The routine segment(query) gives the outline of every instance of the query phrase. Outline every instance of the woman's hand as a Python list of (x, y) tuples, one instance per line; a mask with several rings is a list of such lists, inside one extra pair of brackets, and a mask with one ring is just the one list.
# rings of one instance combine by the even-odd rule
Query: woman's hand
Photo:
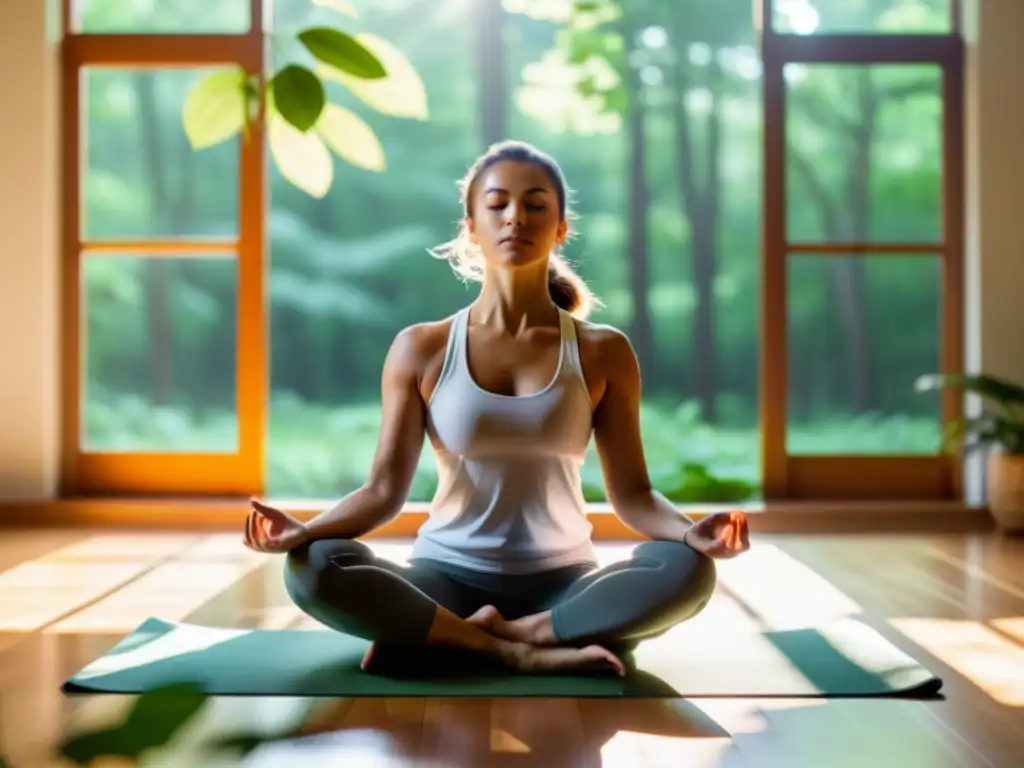
[(686, 532), (684, 542), (699, 552), (713, 558), (725, 559), (734, 557), (749, 549), (749, 534), (746, 514), (740, 511), (714, 513), (702, 519)]
[(305, 526), (293, 517), (282, 511), (264, 504), (256, 499), (251, 499), (252, 508), (246, 520), (243, 540), (246, 547), (258, 552), (277, 553), (287, 552), (306, 542), (307, 534)]

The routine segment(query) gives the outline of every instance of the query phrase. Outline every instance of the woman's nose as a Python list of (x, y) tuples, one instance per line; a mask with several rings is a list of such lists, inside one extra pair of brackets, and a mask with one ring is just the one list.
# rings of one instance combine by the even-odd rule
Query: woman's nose
[(520, 224), (524, 223), (525, 217), (525, 207), (516, 203), (511, 203), (506, 209), (506, 223), (511, 224)]

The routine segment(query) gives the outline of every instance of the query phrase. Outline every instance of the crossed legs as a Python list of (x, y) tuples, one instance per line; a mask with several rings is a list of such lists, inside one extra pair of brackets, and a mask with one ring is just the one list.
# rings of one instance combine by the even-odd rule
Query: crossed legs
[(630, 558), (597, 570), (573, 568), (529, 576), (491, 577), (489, 585), (480, 586), (472, 573), (446, 567), (443, 571), (422, 563), (404, 567), (375, 556), (368, 546), (353, 540), (321, 540), (288, 554), (285, 576), (286, 589), (298, 607), (331, 628), (381, 644), (408, 646), (428, 644), (453, 645), (494, 656), (517, 668), (535, 669), (604, 665), (623, 673), (621, 662), (606, 649), (632, 646), (646, 637), (653, 637), (700, 612), (712, 595), (716, 582), (714, 562), (681, 543), (650, 541), (637, 546)]

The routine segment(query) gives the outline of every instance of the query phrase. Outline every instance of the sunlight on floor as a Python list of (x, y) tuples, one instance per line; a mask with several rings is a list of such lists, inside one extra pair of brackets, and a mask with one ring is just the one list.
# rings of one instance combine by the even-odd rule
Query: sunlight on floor
[(997, 630), (1012, 638), (1017, 642), (1024, 646), (1024, 617), (1013, 617), (1011, 618), (999, 618), (990, 620), (988, 623)]
[(856, 602), (811, 568), (772, 544), (755, 545), (741, 557), (718, 563), (719, 583), (760, 616), (768, 629), (783, 630), (818, 626), (844, 617), (861, 614), (863, 610)]
[(646, 768), (677, 768), (682, 765), (691, 768), (709, 768), (720, 765), (721, 755), (732, 747), (732, 740), (729, 736), (712, 739), (688, 740), (629, 732), (619, 732), (601, 747), (600, 752), (602, 768), (627, 768), (638, 763)]
[(197, 540), (194, 536), (172, 536), (148, 537), (127, 535), (94, 537), (9, 569), (0, 574), (0, 632), (28, 632), (35, 631), (130, 582), (155, 565), (179, 552)]
[[(247, 551), (241, 555), (234, 553), (223, 562), (216, 562), (216, 549), (223, 543), (214, 538), (203, 542), (184, 557), (175, 559), (141, 576), (130, 584), (101, 600), (46, 628), (44, 632), (64, 634), (81, 633), (125, 633), (135, 629), (146, 617), (157, 617), (166, 621), (186, 621), (197, 611), (224, 593), (263, 565), (268, 557)], [(233, 596), (236, 601), (244, 601), (244, 587), (239, 587), (243, 594)], [(262, 602), (263, 594), (252, 595), (254, 602)]]
[(953, 669), (1001, 704), (1012, 707), (1024, 707), (1024, 649), (977, 621), (921, 618), (889, 619), (890, 624), (925, 651)]

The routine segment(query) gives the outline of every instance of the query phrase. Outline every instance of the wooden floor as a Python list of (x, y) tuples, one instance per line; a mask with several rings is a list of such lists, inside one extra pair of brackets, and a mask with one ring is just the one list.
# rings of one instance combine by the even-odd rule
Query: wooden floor
[[(749, 554), (720, 568), (722, 588), (706, 612), (689, 624), (692, 631), (727, 622), (771, 628), (794, 628), (845, 615), (858, 616), (945, 679), (945, 701), (835, 700), (541, 700), (361, 699), (324, 702), (309, 730), (316, 735), (265, 750), (246, 765), (443, 766), (469, 768), (492, 766), (778, 766), (787, 768), (992, 766), (1014, 768), (1024, 763), (1024, 542), (987, 535), (757, 538)], [(37, 768), (65, 764), (52, 756), (62, 734), (114, 718), (132, 701), (127, 697), (65, 698), (58, 689), (63, 680), (150, 616), (224, 626), (317, 627), (290, 607), (280, 583), (281, 558), (256, 556), (240, 546), (238, 535), (0, 530), (0, 752), (11, 768)], [(211, 733), (249, 721), (270, 729), (295, 717), (297, 701), (270, 699), (217, 699), (195, 732)], [(177, 751), (154, 756), (151, 765), (191, 765), (185, 740)], [(402, 542), (375, 542), (383, 553), (400, 560), (408, 550)], [(601, 558), (614, 559), (629, 551), (627, 544), (602, 546)]]

